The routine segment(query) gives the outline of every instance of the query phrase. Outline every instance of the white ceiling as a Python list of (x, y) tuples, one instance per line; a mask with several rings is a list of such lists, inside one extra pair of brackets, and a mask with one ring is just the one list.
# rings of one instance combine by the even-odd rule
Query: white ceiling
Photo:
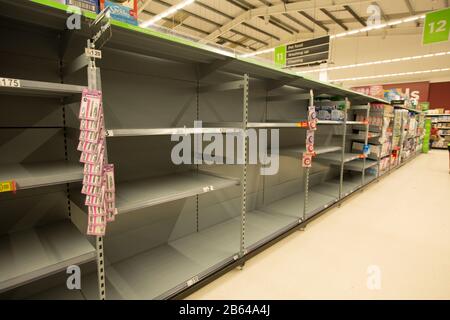
[[(199, 42), (222, 46), (240, 53), (259, 51), (279, 45), (306, 39), (363, 28), (369, 17), (367, 10), (369, 5), (378, 5), (382, 11), (382, 23), (421, 14), (450, 6), (447, 0), (287, 0), (198, 0), (173, 15), (157, 22), (157, 26), (175, 33), (185, 35)], [(423, 47), (421, 43), (423, 20), (405, 23), (381, 30), (362, 33), (332, 41), (331, 61), (333, 65), (341, 65), (423, 54), (445, 50), (450, 51), (450, 43)], [(408, 64), (404, 63), (366, 68), (360, 68), (330, 72), (329, 79), (341, 79), (362, 75), (394, 73), (394, 70), (436, 68), (450, 67), (450, 56), (446, 56)], [(139, 21), (146, 21), (183, 1), (181, 0), (139, 0)], [(418, 75), (414, 77), (403, 77), (407, 79), (438, 77), (450, 78), (449, 74)], [(341, 83), (348, 86), (374, 81), (366, 80)], [(272, 60), (272, 52), (258, 57)], [(380, 79), (376, 82), (392, 82), (399, 79)], [(318, 74), (311, 74), (313, 78)]]

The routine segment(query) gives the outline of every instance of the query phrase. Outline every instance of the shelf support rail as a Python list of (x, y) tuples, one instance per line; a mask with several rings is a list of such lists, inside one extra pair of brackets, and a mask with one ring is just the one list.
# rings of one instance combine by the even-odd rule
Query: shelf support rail
[(247, 179), (248, 147), (248, 122), (249, 92), (249, 75), (245, 73), (243, 83), (243, 120), (242, 125), (243, 133), (242, 131), (244, 141), (243, 146), (243, 160), (241, 183), (241, 227), (240, 250), (239, 254), (241, 258), (243, 256), (248, 252), (246, 252), (245, 243), (246, 219), (247, 203)]
[[(368, 103), (366, 113), (366, 121), (367, 121), (365, 133), (365, 136), (364, 149), (367, 145), (368, 147), (368, 141), (369, 129), (370, 125), (369, 124), (369, 120), (371, 105), (372, 104)], [(363, 161), (362, 180), (362, 186), (366, 185), (365, 184), (365, 174), (367, 159), (368, 154), (366, 155), (363, 148), (363, 156), (364, 154)]]
[(340, 173), (339, 194), (339, 199), (343, 199), (343, 181), (344, 175), (345, 155), (346, 141), (347, 129), (348, 111), (350, 107), (350, 102), (348, 98), (345, 98), (345, 106), (344, 115), (343, 130), (342, 141), (341, 162)]
[[(106, 282), (104, 256), (104, 244), (102, 236), (96, 236), (97, 265), (98, 284), (99, 290), (99, 300), (106, 300)], [(96, 67), (95, 58), (91, 57), (89, 59), (87, 71), (88, 79), (88, 88), (91, 90), (101, 90), (101, 76), (100, 69)], [(95, 50), (95, 43), (91, 42), (91, 40), (87, 40), (87, 48)], [(107, 147), (105, 143), (105, 160), (107, 163)]]
[[(306, 221), (307, 217), (308, 204), (309, 190), (310, 166), (305, 168), (304, 179), (304, 193), (303, 210), (303, 214), (301, 218), (300, 219), (300, 223)], [(312, 89), (311, 89), (309, 93), (309, 104), (310, 106), (314, 106), (314, 93)]]

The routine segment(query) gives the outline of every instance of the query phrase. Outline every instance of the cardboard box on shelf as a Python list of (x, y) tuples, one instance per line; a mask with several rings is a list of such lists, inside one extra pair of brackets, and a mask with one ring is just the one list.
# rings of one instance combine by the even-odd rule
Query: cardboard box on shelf
[(100, 0), (100, 7), (102, 11), (105, 7), (110, 7), (111, 17), (112, 19), (116, 20), (133, 25), (137, 25), (138, 24), (137, 20), (138, 0)]

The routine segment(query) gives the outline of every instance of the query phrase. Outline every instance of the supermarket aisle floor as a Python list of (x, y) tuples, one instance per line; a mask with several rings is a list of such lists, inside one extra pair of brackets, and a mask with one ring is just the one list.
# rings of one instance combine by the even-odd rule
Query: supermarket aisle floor
[(344, 203), (341, 208), (333, 209), (309, 225), (305, 231), (293, 234), (249, 261), (243, 271), (235, 270), (225, 275), (192, 295), (188, 299), (450, 299), (450, 177), (447, 151), (434, 150), (430, 153), (422, 155)]

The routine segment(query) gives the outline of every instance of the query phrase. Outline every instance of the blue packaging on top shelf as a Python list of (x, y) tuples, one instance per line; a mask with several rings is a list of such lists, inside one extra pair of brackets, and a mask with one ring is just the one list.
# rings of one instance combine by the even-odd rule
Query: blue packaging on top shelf
[(105, 7), (109, 7), (110, 9), (111, 18), (118, 21), (133, 25), (138, 25), (137, 18), (137, 0), (101, 0), (100, 2), (102, 11)]

